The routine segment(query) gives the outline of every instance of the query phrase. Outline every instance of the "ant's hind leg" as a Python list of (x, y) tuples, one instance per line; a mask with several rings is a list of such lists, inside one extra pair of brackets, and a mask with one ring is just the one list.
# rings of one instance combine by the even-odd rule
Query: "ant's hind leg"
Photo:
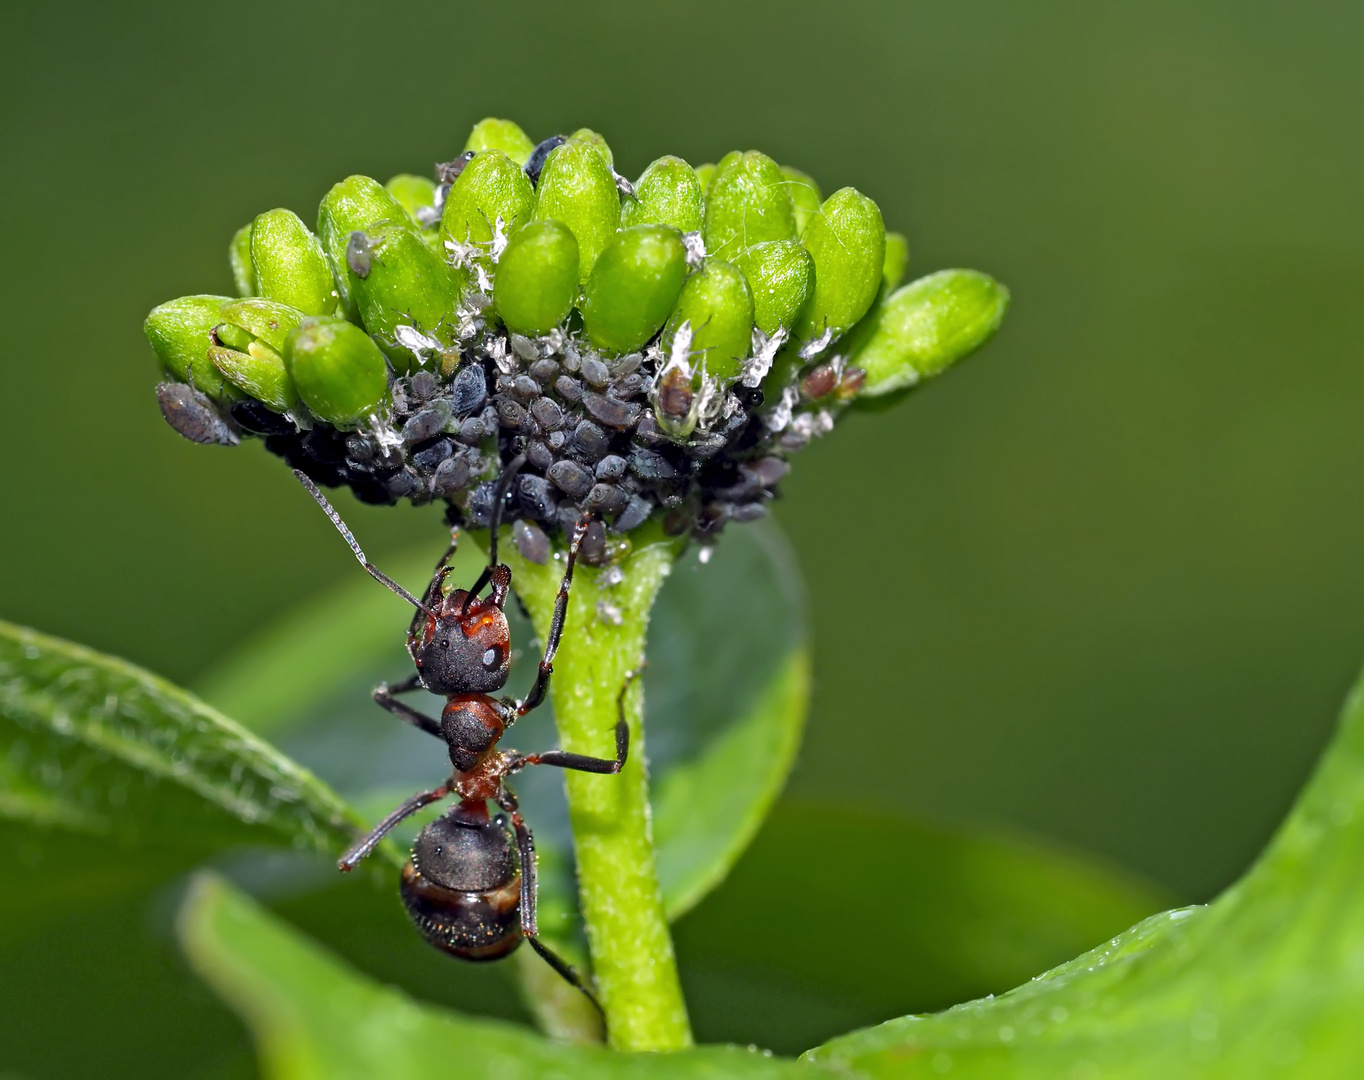
[[(605, 1015), (595, 995), (571, 965), (538, 939), (538, 930), (536, 908), (537, 889), (536, 882), (536, 860), (533, 836), (517, 812), (513, 809), (511, 813), (521, 865), (521, 918), (523, 935), (534, 950), (567, 982), (585, 995), (605, 1022)], [(509, 801), (515, 807), (514, 797)]]
[(388, 833), (401, 822), (426, 806), (449, 795), (452, 789), (451, 783), (447, 782), (438, 788), (413, 795), (388, 815), (368, 834), (344, 854), (337, 865), (344, 873), (353, 870), (358, 863), (371, 852)]

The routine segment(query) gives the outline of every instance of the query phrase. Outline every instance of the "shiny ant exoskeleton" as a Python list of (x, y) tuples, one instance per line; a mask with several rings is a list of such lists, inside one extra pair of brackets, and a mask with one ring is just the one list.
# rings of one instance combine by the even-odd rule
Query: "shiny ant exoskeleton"
[[(371, 576), (417, 609), (407, 634), (407, 647), (418, 672), (392, 688), (382, 683), (373, 693), (376, 702), (408, 723), (446, 742), (454, 772), (447, 782), (404, 801), (338, 861), (341, 871), (351, 871), (400, 822), (433, 802), (455, 795), (460, 802), (421, 830), (402, 873), (400, 889), (404, 905), (422, 936), (435, 947), (466, 960), (494, 960), (512, 952), (524, 938), (568, 982), (597, 1002), (573, 968), (537, 938), (535, 841), (505, 778), (529, 765), (549, 765), (601, 774), (619, 773), (627, 758), (629, 737), (622, 702), (632, 674), (620, 692), (615, 759), (596, 758), (558, 750), (529, 755), (499, 751), (496, 745), (508, 726), (544, 702), (562, 633), (575, 561), (588, 523), (583, 519), (574, 531), (536, 681), (524, 700), (491, 696), (506, 685), (510, 661), (510, 634), (503, 608), (511, 582), (510, 568), (497, 562), (497, 535), (501, 507), (521, 459), (504, 468), (494, 497), (489, 563), (471, 590), (442, 591), (458, 541), (457, 528), (420, 601), (371, 564), (334, 508), (306, 474), (294, 473), (319, 504)], [(395, 699), (395, 695), (421, 689), (443, 695), (448, 699), (438, 721)], [(489, 817), (487, 802), (494, 801), (508, 816)], [(480, 599), (477, 592), (490, 582), (489, 596)]]

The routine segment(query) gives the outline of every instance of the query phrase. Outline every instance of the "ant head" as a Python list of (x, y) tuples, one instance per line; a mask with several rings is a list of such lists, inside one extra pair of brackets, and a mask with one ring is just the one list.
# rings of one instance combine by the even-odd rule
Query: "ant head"
[(409, 647), (424, 684), (431, 691), (441, 694), (489, 694), (502, 689), (507, 682), (510, 660), (510, 637), (508, 624), (502, 608), (510, 580), (510, 570), (500, 565), (492, 575), (492, 590), (487, 598), (472, 598), (465, 590), (456, 590), (444, 597), (434, 617), (429, 615)]

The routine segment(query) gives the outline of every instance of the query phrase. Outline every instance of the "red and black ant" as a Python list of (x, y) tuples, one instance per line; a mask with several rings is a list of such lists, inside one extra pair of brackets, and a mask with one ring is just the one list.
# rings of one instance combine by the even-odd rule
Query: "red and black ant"
[[(420, 831), (401, 876), (401, 899), (418, 930), (430, 944), (459, 958), (478, 961), (498, 959), (511, 953), (524, 938), (557, 973), (599, 1005), (576, 971), (537, 938), (535, 844), (505, 778), (529, 765), (548, 765), (600, 774), (619, 774), (627, 759), (629, 736), (622, 703), (633, 673), (620, 693), (615, 759), (596, 758), (558, 750), (529, 755), (496, 750), (505, 729), (544, 702), (563, 629), (574, 566), (587, 525), (586, 517), (574, 529), (536, 681), (524, 700), (491, 696), (506, 685), (510, 661), (510, 634), (503, 608), (511, 582), (511, 569), (497, 561), (497, 536), (501, 509), (511, 481), (524, 459), (514, 459), (500, 476), (493, 503), (489, 563), (471, 589), (442, 593), (459, 538), (457, 528), (420, 601), (370, 563), (342, 519), (315, 484), (299, 470), (294, 474), (317, 501), (371, 577), (417, 608), (406, 639), (417, 673), (393, 687), (382, 683), (374, 692), (374, 701), (401, 719), (446, 742), (454, 772), (446, 783), (405, 800), (339, 860), (339, 869), (350, 872), (398, 823), (432, 803), (454, 794), (460, 802)], [(396, 700), (394, 696), (422, 688), (448, 698), (438, 721)], [(488, 801), (494, 801), (509, 817), (488, 815)], [(487, 598), (476, 595), (488, 583), (492, 584)]]

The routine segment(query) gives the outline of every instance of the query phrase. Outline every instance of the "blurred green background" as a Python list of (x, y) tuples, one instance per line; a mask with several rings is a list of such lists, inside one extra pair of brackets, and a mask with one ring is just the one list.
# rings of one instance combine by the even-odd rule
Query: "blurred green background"
[[(750, 146), (811, 172), (827, 190), (855, 184), (911, 239), (911, 277), (950, 265), (986, 269), (1011, 286), (1014, 305), (999, 337), (979, 356), (890, 413), (856, 417), (799, 457), (777, 511), (808, 575), (816, 637), (815, 709), (790, 794), (921, 818), (981, 822), (1052, 837), (1133, 869), (1190, 901), (1208, 898), (1253, 858), (1307, 774), (1364, 654), (1364, 445), (1360, 297), (1364, 282), (1364, 76), (1358, 60), (1364, 12), (1357, 3), (889, 3), (693, 3), (5, 5), (0, 174), (2, 365), (0, 369), (0, 616), (131, 658), (189, 683), (246, 634), (356, 569), (324, 519), (259, 445), (224, 452), (184, 443), (158, 417), (141, 319), (154, 303), (188, 292), (230, 292), (226, 240), (260, 209), (286, 205), (310, 220), (326, 187), (349, 173), (425, 172), (460, 149), (470, 124), (488, 113), (516, 118), (534, 138), (588, 124), (606, 134), (627, 176), (665, 152), (699, 163)], [(364, 508), (341, 505), (376, 562), (439, 531), (437, 512)]]

